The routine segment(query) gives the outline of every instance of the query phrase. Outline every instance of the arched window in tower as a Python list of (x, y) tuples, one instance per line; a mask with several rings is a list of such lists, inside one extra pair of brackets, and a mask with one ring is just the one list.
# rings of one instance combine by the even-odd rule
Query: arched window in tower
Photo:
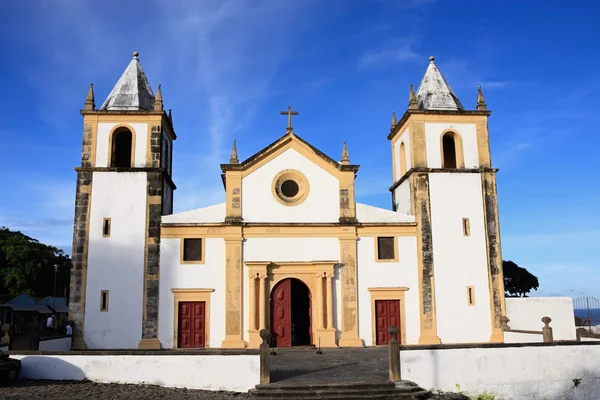
[(454, 134), (450, 132), (448, 132), (443, 135), (442, 142), (443, 163), (442, 167), (456, 169), (457, 167), (457, 150), (456, 145), (457, 145)]
[(130, 130), (126, 128), (121, 128), (113, 133), (112, 140), (111, 167), (131, 167), (132, 161), (132, 134)]
[(402, 177), (406, 172), (406, 154), (405, 145), (403, 141), (400, 146), (400, 177)]

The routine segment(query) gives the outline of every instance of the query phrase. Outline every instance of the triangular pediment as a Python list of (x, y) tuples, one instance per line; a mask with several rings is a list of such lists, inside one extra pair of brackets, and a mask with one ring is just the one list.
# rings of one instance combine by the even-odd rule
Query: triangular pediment
[(350, 171), (358, 171), (360, 165), (346, 164), (342, 164), (336, 161), (291, 131), (283, 136), (257, 152), (245, 160), (238, 164), (221, 164), (221, 168), (223, 172), (235, 170), (238, 171), (243, 171), (243, 175), (247, 175), (261, 166), (267, 163), (290, 148), (295, 150), (325, 170), (336, 176), (339, 172)]

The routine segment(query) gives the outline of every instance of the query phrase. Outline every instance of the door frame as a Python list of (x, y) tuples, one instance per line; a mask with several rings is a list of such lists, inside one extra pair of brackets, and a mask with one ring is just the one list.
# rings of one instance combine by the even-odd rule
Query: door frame
[(376, 322), (376, 309), (375, 305), (377, 300), (399, 300), (400, 324), (400, 344), (406, 344), (406, 333), (405, 310), (405, 292), (410, 289), (407, 287), (375, 287), (373, 288), (368, 288), (371, 298), (371, 314), (372, 346), (376, 346), (377, 340), (376, 333), (377, 329)]
[[(290, 280), (290, 297), (292, 293), (291, 290), (291, 284), (293, 279), (297, 280), (306, 286), (308, 293), (308, 298), (309, 302), (308, 306), (309, 324), (309, 345), (313, 345), (314, 336), (313, 333), (313, 318), (312, 295), (311, 289), (309, 286), (304, 280), (297, 278), (293, 277), (289, 277), (280, 280), (274, 285), (269, 294), (268, 301), (269, 299), (269, 323), (270, 329), (272, 332), (273, 320), (273, 295), (280, 284), (287, 280)], [(290, 316), (291, 314), (291, 303), (294, 298), (290, 298)], [(293, 343), (290, 347), (294, 347)], [(290, 335), (291, 333), (291, 326), (290, 328)], [(290, 320), (290, 324), (292, 323)]]
[[(249, 280), (261, 276), (267, 276), (266, 280), (265, 307), (265, 311), (268, 315), (265, 316), (266, 329), (271, 330), (271, 305), (270, 301), (272, 290), (279, 282), (287, 278), (294, 278), (303, 282), (308, 288), (311, 298), (311, 340), (314, 345), (319, 334), (317, 331), (319, 314), (318, 313), (319, 307), (323, 306), (323, 299), (319, 299), (316, 289), (317, 276), (322, 277), (329, 275), (334, 276), (336, 266), (340, 266), (339, 261), (335, 260), (321, 260), (304, 262), (296, 261), (280, 262), (262, 261), (244, 261), (248, 269)], [(255, 310), (259, 310), (260, 294), (259, 298), (255, 299)], [(335, 327), (337, 317), (336, 312), (331, 305)], [(333, 331), (332, 338), (333, 348), (335, 345), (335, 331)], [(334, 303), (337, 296), (335, 289), (333, 292)], [(250, 335), (258, 335), (258, 332), (254, 332), (248, 331)], [(326, 297), (324, 291), (322, 297)], [(341, 306), (338, 303), (337, 310)], [(328, 310), (324, 310), (326, 315)], [(261, 338), (258, 343), (262, 342)]]
[(178, 338), (179, 316), (179, 302), (205, 302), (205, 319), (204, 323), (205, 329), (205, 349), (210, 347), (210, 294), (216, 289), (204, 288), (199, 288), (197, 289), (170, 289), (174, 297), (174, 312), (173, 335), (173, 349), (178, 349)]

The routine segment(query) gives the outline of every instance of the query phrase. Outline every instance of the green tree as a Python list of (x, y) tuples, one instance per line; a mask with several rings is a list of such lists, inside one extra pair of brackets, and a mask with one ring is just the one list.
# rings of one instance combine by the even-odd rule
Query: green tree
[(55, 266), (59, 267), (56, 276), (56, 295), (61, 296), (68, 291), (70, 276), (71, 261), (69, 256), (65, 255), (63, 251), (55, 247), (44, 244), (18, 231), (12, 231), (7, 228), (0, 228), (0, 289), (3, 295), (15, 296), (23, 292), (33, 296), (42, 297), (54, 295)]
[(503, 261), (503, 269), (505, 293), (507, 297), (527, 297), (527, 295), (532, 289), (537, 290), (539, 286), (538, 278), (524, 268), (520, 267), (512, 261)]

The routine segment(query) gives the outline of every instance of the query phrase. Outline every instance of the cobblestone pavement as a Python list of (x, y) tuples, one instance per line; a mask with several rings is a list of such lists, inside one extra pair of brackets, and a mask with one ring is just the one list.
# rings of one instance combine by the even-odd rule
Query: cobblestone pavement
[(71, 400), (90, 399), (133, 400), (137, 399), (194, 400), (200, 399), (205, 400), (230, 400), (235, 399), (244, 400), (249, 399), (249, 395), (237, 393), (179, 389), (145, 385), (102, 384), (90, 382), (68, 381), (51, 381), (19, 379), (16, 383), (8, 385), (0, 385), (0, 399), (23, 400), (58, 400), (67, 399)]
[(271, 381), (285, 383), (324, 383), (350, 381), (383, 381), (388, 379), (388, 347), (371, 347), (367, 348), (339, 349), (341, 348), (323, 349), (321, 355), (317, 354), (317, 349), (303, 348), (277, 349), (277, 355), (271, 357)]

